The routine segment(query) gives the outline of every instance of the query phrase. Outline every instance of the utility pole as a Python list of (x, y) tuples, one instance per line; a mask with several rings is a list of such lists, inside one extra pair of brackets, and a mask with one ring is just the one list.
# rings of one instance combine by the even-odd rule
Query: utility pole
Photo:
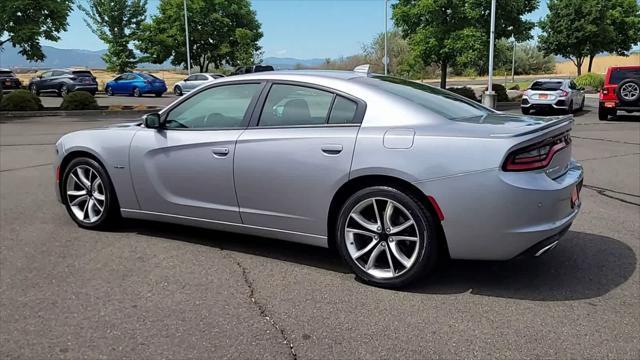
[(515, 81), (515, 62), (516, 46), (517, 44), (515, 39), (512, 35), (513, 41), (513, 47), (512, 66), (512, 83), (516, 82)]
[(385, 21), (384, 42), (384, 56), (383, 60), (384, 64), (384, 76), (388, 75), (388, 61), (387, 42), (387, 34), (388, 28), (387, 24), (388, 20), (388, 16), (387, 12), (388, 8), (388, 0), (384, 0), (385, 6)]
[(493, 89), (493, 75), (494, 51), (495, 29), (496, 0), (492, 0), (491, 5), (491, 12), (490, 35), (489, 60), (488, 78), (488, 82), (487, 91), (483, 94), (482, 101), (484, 105), (495, 109), (496, 101), (496, 95)]
[(189, 41), (188, 22), (187, 9), (187, 5), (186, 1), (188, 0), (183, 0), (184, 8), (185, 29), (186, 43), (187, 59), (188, 75), (191, 75), (190, 50)]

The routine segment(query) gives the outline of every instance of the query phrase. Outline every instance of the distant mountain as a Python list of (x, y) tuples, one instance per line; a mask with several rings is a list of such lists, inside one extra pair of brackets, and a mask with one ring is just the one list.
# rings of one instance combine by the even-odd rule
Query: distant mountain
[(285, 70), (295, 69), (296, 65), (301, 65), (305, 67), (314, 67), (323, 64), (325, 60), (320, 58), (306, 59), (289, 58), (273, 57), (268, 57), (263, 59), (263, 63), (274, 66), (276, 69)]
[[(101, 50), (95, 51), (79, 49), (63, 49), (47, 46), (42, 47), (47, 58), (42, 62), (30, 62), (18, 53), (18, 49), (10, 46), (5, 46), (0, 52), (0, 68), (13, 68), (17, 67), (26, 68), (61, 68), (74, 67), (105, 68), (106, 66), (101, 57), (107, 50)], [(263, 64), (268, 64), (273, 66), (277, 69), (294, 69), (299, 63), (305, 67), (311, 67), (319, 65), (323, 63), (325, 59), (303, 59), (272, 57), (268, 57), (263, 60)], [(174, 67), (168, 62), (162, 65), (148, 64), (140, 64), (139, 67), (144, 68), (157, 68), (159, 67), (170, 68)]]

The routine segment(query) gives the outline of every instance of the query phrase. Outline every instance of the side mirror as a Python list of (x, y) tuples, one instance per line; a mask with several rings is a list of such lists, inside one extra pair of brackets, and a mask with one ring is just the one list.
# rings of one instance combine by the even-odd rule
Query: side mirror
[(144, 126), (147, 128), (154, 129), (158, 129), (162, 128), (162, 126), (161, 117), (159, 113), (151, 113), (144, 116)]
[(187, 82), (190, 80), (187, 78), (186, 78), (182, 81)]
[(579, 87), (578, 90), (583, 91), (586, 89), (583, 87)]

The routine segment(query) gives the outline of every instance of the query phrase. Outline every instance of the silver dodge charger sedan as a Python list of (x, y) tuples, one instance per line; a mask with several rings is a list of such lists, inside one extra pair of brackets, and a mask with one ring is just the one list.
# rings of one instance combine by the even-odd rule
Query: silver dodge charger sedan
[(583, 169), (571, 156), (572, 115), (545, 118), (503, 114), (444, 90), (414, 82), (362, 72), (276, 71), (222, 78), (202, 87), (138, 122), (70, 133), (57, 141), (56, 191), (72, 219), (84, 229), (105, 228), (121, 217), (184, 224), (336, 248), (355, 274), (367, 283), (385, 287), (400, 287), (428, 273), (440, 257), (459, 259), (504, 260), (520, 256), (538, 256), (554, 248), (579, 212)]

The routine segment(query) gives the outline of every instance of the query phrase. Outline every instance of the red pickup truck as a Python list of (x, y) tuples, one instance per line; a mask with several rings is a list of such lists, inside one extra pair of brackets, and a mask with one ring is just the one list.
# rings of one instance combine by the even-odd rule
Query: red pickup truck
[(599, 92), (599, 107), (598, 112), (599, 120), (607, 120), (609, 116), (615, 116), (618, 111), (624, 111), (628, 113), (636, 112), (640, 112), (640, 66), (621, 66), (617, 67), (609, 67), (605, 76), (605, 81), (603, 89)]

